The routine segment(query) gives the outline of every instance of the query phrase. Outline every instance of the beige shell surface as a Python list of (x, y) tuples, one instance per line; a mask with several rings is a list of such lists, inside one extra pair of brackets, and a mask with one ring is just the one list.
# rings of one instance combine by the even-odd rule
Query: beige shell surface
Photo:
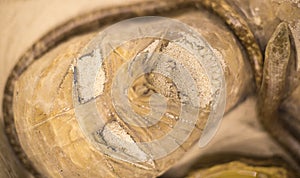
[[(90, 36), (84, 36), (70, 41), (48, 54), (31, 66), (31, 70), (26, 71), (16, 86), (16, 100), (22, 100), (26, 103), (15, 102), (14, 109), (21, 112), (16, 112), (15, 117), (21, 119), (16, 121), (16, 125), (23, 148), (29, 157), (42, 174), (52, 177), (63, 176), (73, 176), (94, 177), (100, 175), (104, 177), (117, 177), (119, 172), (128, 175), (140, 175), (139, 170), (143, 169), (142, 175), (147, 176), (149, 171), (156, 172), (149, 167), (149, 170), (129, 164), (123, 163), (122, 164), (112, 160), (99, 152), (89, 144), (82, 133), (74, 115), (74, 110), (72, 102), (72, 91), (73, 71), (72, 64), (77, 56), (79, 51), (87, 42)], [(33, 82), (28, 86), (28, 80)], [(25, 76), (27, 80), (21, 80)], [(26, 85), (26, 88), (21, 87)], [(135, 167), (134, 172), (132, 167)]]
[[(88, 143), (78, 126), (70, 100), (71, 94), (68, 82), (72, 81), (71, 66), (73, 59), (81, 49), (93, 37), (88, 35), (67, 42), (43, 57), (30, 70), (19, 79), (19, 100), (15, 100), (15, 107), (21, 108), (19, 112), (15, 112), (20, 137), (26, 140), (21, 140), (23, 148), (40, 172), (45, 175), (68, 175), (72, 176), (99, 175), (97, 171), (92, 169), (101, 167), (101, 176), (132, 176), (137, 175), (154, 176), (153, 171), (145, 172), (145, 167), (136, 169), (136, 165), (119, 162), (101, 154)], [(16, 61), (27, 48), (49, 30), (74, 16), (104, 6), (114, 6), (128, 2), (121, 3), (117, 1), (78, 1), (38, 1), (18, 1), (1, 4), (0, 8), (1, 14), (0, 18), (3, 25), (0, 31), (2, 38), (0, 42), (0, 75), (0, 91), (5, 87), (5, 81), (11, 69)], [(218, 152), (226, 154), (233, 152), (239, 154), (262, 157), (283, 157), (288, 160), (292, 159), (264, 130), (257, 121), (257, 112), (253, 109), (257, 100), (250, 98), (251, 102), (247, 101), (224, 117), (224, 121), (216, 136), (209, 146), (201, 150), (187, 149), (187, 153), (182, 156), (186, 164), (191, 164), (200, 159), (201, 164), (205, 164), (205, 157), (210, 154), (216, 157)], [(210, 18), (216, 20), (213, 16), (209, 17), (203, 13), (188, 12), (189, 16), (179, 17), (187, 23), (198, 28), (220, 56), (225, 58), (224, 63), (227, 82), (227, 108), (227, 112), (252, 89), (251, 72), (243, 59), (243, 55), (237, 47), (231, 45), (237, 43), (230, 31), (219, 20), (213, 24), (209, 23)], [(254, 0), (248, 1), (236, 0), (232, 1), (228, 0), (243, 15), (263, 50), (279, 21), (288, 21), (297, 51), (299, 51), (300, 40), (299, 35), (299, 1), (293, 0)], [(2, 117), (0, 112), (0, 177), (13, 177), (28, 176), (27, 172), (22, 167), (11, 149), (5, 136)], [(298, 117), (299, 86), (283, 104), (283, 109)], [(181, 165), (170, 170), (176, 176), (183, 175), (185, 171)], [(86, 173), (81, 167), (93, 164)], [(167, 167), (161, 169), (166, 169), (174, 163), (166, 162)], [(296, 57), (299, 61), (300, 53), (296, 52)], [(298, 123), (290, 123), (295, 129)], [(32, 107), (32, 103), (36, 103), (36, 108)], [(213, 33), (207, 29), (214, 28)], [(0, 99), (4, 93), (0, 92)], [(300, 63), (296, 62), (298, 69)]]
[[(93, 147), (85, 138), (81, 131), (75, 116), (72, 101), (72, 90), (73, 72), (72, 63), (89, 37), (84, 36), (66, 43), (50, 53), (45, 55), (44, 57), (32, 65), (21, 77), (19, 81), (16, 85), (14, 106), (15, 114), (16, 122), (16, 126), (21, 143), (23, 148), (29, 157), (43, 174), (53, 177), (62, 176), (76, 176), (91, 177), (100, 175), (104, 177), (116, 177), (119, 175), (137, 176), (142, 175), (147, 177), (157, 175), (162, 168), (169, 167), (174, 161), (174, 157), (179, 157), (184, 151), (184, 147), (187, 147), (194, 142), (190, 142), (177, 151), (168, 159), (154, 163), (147, 163), (144, 165), (136, 165), (114, 160), (104, 155)], [(31, 81), (31, 85), (28, 85), (27, 81)]]
[[(75, 61), (78, 57), (82, 48), (92, 39), (95, 34), (89, 34), (72, 39), (59, 46), (42, 57), (31, 65), (20, 77), (16, 84), (14, 94), (14, 114), (16, 127), (22, 147), (29, 158), (41, 174), (51, 177), (60, 177), (65, 176), (74, 177), (78, 176), (87, 177), (137, 177), (141, 176), (146, 177), (153, 177), (159, 175), (171, 166), (198, 140), (205, 125), (208, 114), (204, 112), (197, 122), (198, 128), (193, 129), (193, 132), (186, 142), (179, 148), (166, 157), (146, 163), (134, 164), (117, 160), (105, 155), (91, 145), (82, 132), (75, 117), (72, 99), (73, 66)], [(212, 23), (211, 21), (222, 22), (218, 19), (210, 16), (207, 12), (194, 11), (180, 15), (177, 18), (197, 29), (205, 38), (219, 55), (224, 67), (227, 84), (227, 101), (226, 110), (231, 109), (249, 90), (252, 77), (249, 74), (250, 69), (244, 58), (236, 39), (223, 23)], [(215, 29), (214, 33), (209, 33), (207, 29)], [(201, 28), (202, 24), (209, 28)]]
[(241, 49), (240, 43), (238, 41), (234, 36), (230, 30), (226, 27), (225, 23), (215, 16), (211, 16), (208, 12), (192, 12), (186, 12), (184, 16), (177, 18), (180, 20), (196, 29), (209, 43), (213, 47), (215, 54), (219, 57), (224, 71), (226, 83), (226, 112), (231, 108), (248, 94), (254, 90), (254, 85), (252, 84), (253, 76), (248, 74), (253, 72), (249, 65), (248, 60), (246, 56)]
[[(12, 69), (22, 54), (37, 40), (51, 29), (72, 18), (80, 14), (85, 13), (100, 8), (112, 7), (124, 4), (140, 2), (142, 0), (132, 0), (128, 1), (118, 0), (111, 1), (99, 0), (88, 1), (82, 0), (72, 0), (62, 1), (58, 0), (50, 1), (44, 0), (38, 1), (32, 0), (24, 1), (13, 0), (9, 1), (0, 1), (0, 20), (1, 26), (0, 33), (2, 37), (0, 43), (0, 99), (2, 100), (4, 96), (5, 83)], [(9, 143), (9, 139), (6, 137), (2, 111), (2, 106), (6, 104), (0, 101), (0, 172), (0, 177), (31, 177), (31, 176), (20, 163), (20, 162), (13, 151)]]

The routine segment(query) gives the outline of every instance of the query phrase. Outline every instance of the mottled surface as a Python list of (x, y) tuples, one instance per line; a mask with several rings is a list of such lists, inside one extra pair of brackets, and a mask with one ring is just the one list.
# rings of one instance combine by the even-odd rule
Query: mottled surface
[[(155, 176), (163, 172), (173, 164), (189, 148), (196, 142), (200, 135), (198, 129), (195, 130), (186, 142), (181, 147), (171, 154), (163, 158), (152, 163), (134, 164), (117, 161), (103, 155), (89, 144), (82, 134), (75, 117), (72, 102), (72, 94), (71, 90), (72, 82), (72, 70), (71, 65), (74, 59), (89, 38), (84, 36), (77, 39), (67, 42), (44, 56), (32, 65), (20, 78), (17, 83), (15, 91), (14, 104), (16, 126), (21, 144), (30, 159), (42, 174), (53, 176), (74, 176), (78, 174), (83, 176), (104, 175), (116, 176), (121, 175), (140, 175), (144, 176), (149, 175)], [(250, 70), (239, 47), (233, 35), (218, 18), (212, 17), (206, 12), (196, 12), (194, 11), (180, 15), (178, 19), (192, 26), (198, 30), (212, 46), (223, 64), (225, 71), (225, 77), (230, 83), (226, 85), (227, 89), (227, 111), (233, 107), (245, 94), (251, 90), (251, 87), (247, 87), (251, 81), (252, 77), (248, 75)], [(148, 140), (146, 136), (150, 133), (150, 138), (158, 135), (151, 132), (145, 132), (141, 129), (127, 128), (127, 132), (131, 134), (134, 139)], [(196, 128), (204, 128), (206, 113), (202, 114)], [(113, 66), (118, 66), (115, 60), (114, 64), (106, 65), (110, 72)], [(119, 50), (118, 54), (126, 54), (126, 47)], [(218, 43), (223, 37), (227, 38), (225, 44)], [(215, 29), (215, 33), (209, 33), (209, 29)], [(161, 125), (162, 129), (167, 131), (168, 127)], [(101, 109), (104, 114), (106, 111), (104, 105)], [(204, 24), (209, 28), (199, 28)], [(136, 49), (131, 46), (130, 50), (134, 51)], [(170, 54), (175, 55), (173, 51), (169, 51)], [(166, 53), (171, 49), (165, 48)], [(198, 81), (199, 87), (203, 84)], [(29, 81), (32, 85), (26, 85)], [(196, 22), (201, 18), (201, 22)], [(215, 21), (219, 23), (211, 23)], [(142, 47), (138, 45), (136, 47)]]
[[(29, 158), (43, 175), (52, 177), (65, 176), (73, 176), (94, 177), (98, 175), (106, 177), (118, 177), (119, 174), (132, 175), (139, 175), (150, 176), (157, 172), (149, 167), (149, 170), (143, 168), (143, 164), (139, 167), (126, 163), (112, 160), (111, 158), (107, 157), (91, 146), (87, 141), (82, 133), (74, 116), (74, 111), (72, 101), (72, 93), (73, 69), (71, 65), (78, 53), (90, 38), (88, 37), (80, 37), (82, 38), (70, 41), (54, 50), (40, 60), (33, 64), (31, 68), (24, 73), (23, 77), (28, 78), (26, 80), (20, 79), (16, 86), (16, 99), (25, 101), (24, 105), (18, 102), (13, 106), (17, 110), (15, 118), (24, 118), (16, 122), (16, 125), (21, 143)], [(32, 85), (27, 85), (27, 80), (32, 80)], [(18, 86), (28, 86), (21, 90)], [(47, 91), (47, 95), (40, 94)], [(23, 116), (23, 112), (28, 113)]]
[[(112, 1), (108, 3), (98, 2), (93, 3), (82, 1), (75, 2), (67, 1), (65, 5), (58, 1), (46, 2), (47, 6), (44, 5), (45, 1), (36, 2), (30, 1), (17, 1), (0, 5), (1, 23), (5, 24), (9, 24), (0, 29), (0, 33), (2, 36), (0, 43), (0, 54), (1, 58), (0, 73), (0, 90), (3, 90), (5, 80), (14, 64), (23, 52), (35, 41), (50, 29), (69, 18), (98, 7), (116, 3), (118, 1)], [(213, 154), (219, 151), (230, 152), (235, 151), (237, 152), (242, 150), (243, 154), (272, 156), (277, 154), (280, 149), (276, 144), (259, 125), (255, 119), (255, 111), (246, 109), (254, 108), (255, 104), (253, 103), (231, 114), (231, 119), (225, 119), (230, 117), (225, 118), (221, 128), (210, 146), (199, 152), (203, 155), (209, 153)], [(255, 34), (263, 50), (278, 23), (282, 20), (288, 21), (297, 50), (299, 50), (300, 33), (299, 32), (299, 14), (299, 2), (283, 0), (269, 1), (240, 1), (229, 1), (236, 3), (240, 10), (247, 16), (247, 20)], [(9, 160), (16, 160), (9, 148), (6, 138), (1, 133), (0, 155), (0, 167), (3, 168), (0, 172), (0, 177), (5, 177), (9, 176), (14, 177), (24, 176), (25, 172), (20, 166), (17, 161), (6, 161)], [(293, 96), (288, 99), (284, 107), (291, 112), (297, 113), (297, 108), (291, 108), (290, 106), (294, 107), (297, 102), (297, 91), (294, 91)], [(184, 156), (184, 158), (195, 158), (196, 152), (188, 156)], [(299, 66), (299, 56), (300, 52), (295, 53), (298, 57), (295, 63)], [(228, 107), (235, 104), (234, 100), (239, 100), (237, 95), (231, 104), (227, 105)], [(2, 123), (2, 118), (1, 116), (0, 128), (1, 132), (3, 128)], [(208, 40), (214, 41), (214, 37), (207, 37)], [(232, 79), (233, 83), (239, 85), (239, 82)], [(216, 50), (224, 52), (225, 47)], [(241, 91), (235, 91), (231, 89), (231, 93), (238, 93)], [(252, 77), (249, 75), (245, 75), (247, 79)], [(280, 155), (285, 155), (281, 149)], [(64, 132), (69, 133), (69, 128)], [(85, 164), (80, 162), (86, 158), (76, 161)], [(225, 36), (219, 36), (220, 40)], [(216, 45), (220, 45), (216, 39)], [(174, 169), (178, 171), (181, 167)], [(231, 72), (236, 73), (237, 69)], [(3, 92), (0, 92), (1, 99)], [(224, 145), (220, 149), (220, 144)], [(179, 175), (174, 171), (174, 175)], [(257, 148), (256, 145), (262, 145)], [(39, 12), (39, 16), (35, 15)], [(243, 79), (243, 75), (239, 76)], [(59, 153), (60, 151), (53, 149)]]
[[(90, 1), (88, 2), (83, 0), (71, 1), (64, 1), (64, 4), (60, 1), (50, 1), (52, 2), (41, 0), (43, 1), (0, 1), (0, 12), (1, 24), (0, 33), (2, 37), (0, 43), (0, 98), (2, 99), (6, 80), (11, 70), (21, 55), (37, 40), (43, 35), (47, 33), (49, 30), (71, 18), (94, 9), (99, 8), (111, 7), (120, 4), (129, 3), (118, 0), (108, 1)], [(23, 177), (29, 175), (22, 167), (13, 153), (3, 130), (2, 105), (0, 108), (0, 131), (1, 135), (0, 144), (0, 177)], [(138, 2), (138, 0), (131, 0), (130, 3)], [(0, 101), (0, 105), (5, 104)]]

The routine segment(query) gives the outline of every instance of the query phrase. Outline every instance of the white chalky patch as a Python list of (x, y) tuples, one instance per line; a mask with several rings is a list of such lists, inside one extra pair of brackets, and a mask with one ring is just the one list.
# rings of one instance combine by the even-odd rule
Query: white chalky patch
[[(105, 80), (105, 73), (102, 66), (101, 67), (102, 61), (102, 59), (100, 55), (99, 49), (97, 49), (91, 53), (81, 57), (78, 59), (76, 67), (77, 71), (76, 70), (77, 84), (78, 94), (80, 102), (83, 103), (87, 102), (90, 100), (103, 93), (104, 86)], [(95, 77), (97, 78), (93, 77), (92, 76), (97, 76)]]

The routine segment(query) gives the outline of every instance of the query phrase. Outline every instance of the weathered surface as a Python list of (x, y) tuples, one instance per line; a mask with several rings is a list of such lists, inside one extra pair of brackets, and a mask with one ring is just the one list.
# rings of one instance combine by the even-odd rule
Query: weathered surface
[[(78, 57), (81, 49), (91, 37), (83, 36), (67, 42), (56, 49), (50, 52), (34, 63), (30, 67), (17, 81), (14, 96), (14, 113), (16, 126), (21, 144), (24, 150), (37, 169), (44, 175), (53, 176), (97, 176), (95, 175), (108, 176), (156, 176), (165, 171), (181, 157), (198, 139), (205, 124), (206, 114), (201, 115), (196, 127), (189, 138), (179, 149), (167, 156), (153, 162), (134, 164), (116, 160), (104, 155), (92, 146), (86, 139), (80, 129), (77, 121), (74, 115), (74, 111), (72, 101), (72, 85), (73, 75), (72, 66), (74, 58)], [(214, 49), (223, 64), (225, 72), (225, 77), (230, 83), (226, 85), (227, 89), (227, 101), (226, 111), (230, 110), (234, 106), (251, 90), (250, 84), (253, 77), (248, 75), (250, 68), (245, 61), (244, 57), (236, 40), (233, 35), (220, 20), (213, 16), (211, 17), (208, 12), (194, 11), (178, 15), (177, 18), (193, 27), (201, 33)], [(134, 140), (139, 141), (146, 141), (162, 134), (133, 127), (129, 127), (121, 124)], [(122, 54), (130, 59), (133, 51), (138, 50), (144, 46), (137, 43), (126, 46), (120, 49), (112, 58), (115, 58)], [(148, 75), (147, 79), (152, 85), (160, 90), (164, 93), (163, 85), (156, 84), (159, 80), (152, 80)], [(120, 65), (115, 61), (108, 61), (106, 71), (114, 71), (113, 67)], [(173, 48), (166, 48), (162, 51), (171, 55), (175, 55)], [(102, 106), (99, 108), (103, 114), (110, 115)], [(167, 132), (169, 128), (161, 124), (162, 132)], [(226, 40), (221, 44), (218, 42), (226, 37)], [(99, 104), (102, 104), (101, 100), (106, 98), (99, 98)], [(208, 28), (200, 28), (205, 24)], [(211, 29), (215, 29), (214, 33), (210, 33)], [(198, 82), (199, 87), (204, 83)], [(134, 97), (139, 93), (136, 93), (132, 95)], [(197, 72), (203, 71), (198, 68)], [(112, 74), (106, 72), (108, 76)], [(28, 82), (33, 83), (28, 86)]]
[[(37, 40), (51, 29), (65, 21), (80, 14), (90, 11), (97, 8), (101, 8), (110, 7), (126, 3), (120, 0), (112, 1), (90, 1), (88, 2), (83, 0), (69, 1), (64, 1), (64, 4), (60, 1), (51, 1), (51, 2), (43, 0), (44, 1), (0, 1), (0, 24), (1, 22), (0, 34), (2, 37), (0, 41), (0, 98), (2, 101), (5, 83), (10, 72), (13, 67), (23, 53), (25, 51)], [(5, 103), (0, 102), (0, 171), (0, 177), (25, 177), (30, 176), (26, 170), (22, 166), (14, 154), (11, 147), (8, 142), (7, 138), (5, 137), (2, 113), (2, 107)], [(138, 2), (140, 0), (131, 0), (130, 3)]]
[[(2, 15), (0, 17), (4, 19), (2, 22), (16, 22), (9, 26), (0, 29), (2, 36), (0, 52), (1, 58), (1, 62), (4, 62), (0, 71), (1, 75), (0, 80), (0, 87), (4, 87), (4, 82), (10, 70), (23, 51), (24, 51), (43, 34), (44, 34), (50, 29), (78, 13), (85, 12), (95, 8), (100, 7), (103, 3), (98, 1), (94, 3), (82, 1), (77, 1), (81, 3), (76, 3), (67, 1), (67, 5), (63, 4), (59, 1), (46, 2), (49, 6), (44, 6), (44, 2), (37, 3), (32, 1), (9, 3), (0, 7)], [(229, 1), (237, 4), (237, 9), (245, 15), (249, 24), (260, 44), (262, 49), (266, 46), (267, 42), (280, 20), (288, 21), (292, 34), (292, 38), (295, 44), (296, 58), (295, 65), (299, 66), (299, 43), (300, 39), (299, 26), (300, 28), (298, 13), (299, 2), (295, 1), (276, 0), (276, 1), (239, 1)], [(249, 153), (266, 155), (268, 157), (277, 153), (278, 147), (266, 134), (257, 122), (253, 121), (254, 116), (248, 120), (247, 124), (242, 124), (244, 116), (250, 115), (256, 111), (249, 111), (247, 115), (242, 109), (237, 113), (243, 115), (237, 118), (231, 116), (232, 119), (225, 119), (224, 124), (226, 128), (221, 130), (214, 140), (223, 141), (221, 145), (225, 145), (224, 153), (235, 151), (248, 150)], [(1, 139), (0, 149), (3, 159), (0, 160), (0, 168), (5, 168), (0, 170), (0, 177), (23, 175), (25, 174), (19, 164), (12, 161), (6, 161), (16, 159), (8, 148), (8, 144), (5, 138)], [(297, 91), (295, 91), (292, 97), (288, 98), (283, 107), (284, 110), (297, 116)], [(219, 151), (220, 143), (214, 142), (213, 146), (207, 147), (206, 151), (202, 151), (202, 155), (206, 153), (215, 154), (215, 150)], [(233, 101), (227, 105), (227, 110), (241, 98), (237, 95), (233, 95)], [(289, 78), (289, 84), (297, 83), (297, 72), (293, 73), (295, 77)], [(32, 9), (33, 5), (37, 10), (46, 11), (37, 17), (34, 11), (28, 9)], [(254, 147), (252, 143), (263, 144), (260, 148)], [(212, 44), (215, 37), (206, 37)], [(19, 9), (17, 15), (13, 16), (14, 11), (13, 8)], [(237, 93), (234, 89), (229, 87), (231, 93)], [(226, 45), (225, 47), (216, 50), (222, 51), (226, 51)], [(222, 42), (225, 36), (220, 35), (219, 38)], [(215, 40), (215, 45), (220, 45), (219, 40)], [(240, 83), (232, 79), (234, 85)], [(226, 142), (226, 138), (232, 140), (232, 142)], [(236, 69), (232, 73), (239, 73)], [(248, 141), (244, 138), (252, 137)], [(247, 106), (248, 107), (254, 107), (254, 104)], [(247, 79), (251, 77), (248, 72)], [(0, 92), (0, 98), (2, 98), (2, 92)], [(244, 75), (239, 76), (242, 80)], [(49, 18), (46, 21), (43, 17)], [(23, 30), (25, 25), (27, 30)], [(238, 93), (243, 93), (241, 89)], [(0, 129), (2, 133), (2, 124)], [(226, 55), (231, 54), (229, 51)], [(48, 15), (49, 11), (52, 15)], [(15, 31), (10, 30), (15, 28)], [(225, 70), (229, 73), (230, 70)], [(235, 145), (242, 145), (241, 147)], [(282, 154), (285, 155), (281, 149)], [(242, 152), (246, 155), (248, 153)], [(29, 8), (24, 7), (31, 6)], [(238, 129), (232, 129), (233, 127)], [(244, 131), (248, 129), (248, 132)], [(237, 143), (231, 144), (233, 142)]]
[[(299, 1), (279, 0), (267, 1), (242, 1), (238, 0), (234, 1), (227, 1), (244, 17), (252, 30), (263, 51), (279, 23), (283, 21), (287, 24), (290, 31), (289, 36), (291, 43), (291, 51), (287, 72), (288, 72), (285, 84), (285, 89), (283, 99), (287, 98), (283, 103), (280, 109), (280, 113), (285, 117), (281, 117), (282, 127), (292, 134), (288, 136), (298, 138), (299, 132), (297, 131), (299, 127), (299, 104), (298, 100), (299, 92), (299, 88), (295, 89), (299, 84), (299, 47), (300, 34), (299, 31), (300, 26), (299, 21), (300, 10), (299, 5)], [(171, 175), (181, 175), (175, 171), (180, 168), (187, 170), (194, 160), (204, 159), (204, 162), (199, 161), (199, 165), (211, 162), (217, 162), (217, 159), (213, 159), (214, 155), (222, 160), (222, 155), (240, 154), (245, 156), (250, 155), (254, 157), (270, 157), (270, 154), (278, 155), (278, 149), (281, 150), (280, 157), (285, 157), (287, 156), (284, 150), (277, 146), (273, 138), (272, 145), (270, 142), (270, 137), (265, 134), (262, 128), (258, 129), (257, 114), (255, 110), (249, 111), (249, 108), (255, 107), (255, 103), (250, 104), (239, 109), (235, 109), (230, 116), (225, 117), (222, 125), (216, 137), (208, 147), (193, 154), (188, 154), (181, 162), (168, 172)], [(297, 173), (299, 169), (296, 162), (289, 158), (284, 158), (290, 161)], [(279, 71), (278, 74), (275, 72), (271, 74), (270, 79), (284, 71)], [(276, 91), (273, 85), (271, 91)], [(235, 129), (229, 129), (235, 124)], [(290, 52), (285, 49), (285, 53)], [(201, 155), (196, 158), (195, 155)], [(251, 130), (255, 128), (255, 131)]]

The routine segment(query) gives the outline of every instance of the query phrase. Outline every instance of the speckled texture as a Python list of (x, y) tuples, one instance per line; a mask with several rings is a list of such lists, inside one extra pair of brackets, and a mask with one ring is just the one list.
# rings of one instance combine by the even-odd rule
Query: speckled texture
[[(111, 158), (104, 156), (87, 142), (83, 136), (76, 121), (72, 107), (71, 96), (71, 77), (72, 71), (70, 67), (73, 60), (79, 50), (89, 38), (85, 36), (70, 41), (47, 54), (30, 66), (27, 71), (23, 73), (16, 84), (14, 104), (16, 126), (21, 144), (29, 158), (43, 175), (56, 176), (76, 176), (75, 173), (83, 176), (102, 175), (106, 174), (111, 176), (126, 175), (133, 175), (154, 176), (159, 174), (168, 168), (196, 141), (199, 136), (198, 131), (192, 134), (189, 140), (172, 154), (162, 159), (155, 162), (155, 167), (151, 168), (146, 163), (135, 165), (119, 161), (115, 161)], [(204, 23), (211, 28), (216, 29), (215, 33), (209, 33), (203, 29), (200, 31), (212, 46), (216, 50), (220, 51), (219, 57), (224, 61), (225, 78), (232, 83), (226, 86), (229, 93), (227, 95), (228, 102), (227, 110), (231, 109), (249, 90), (247, 86), (251, 81), (252, 77), (248, 75), (250, 69), (246, 62), (237, 42), (234, 37), (222, 23), (211, 23), (211, 20), (221, 22), (217, 18), (209, 17), (209, 13), (205, 12), (198, 12), (194, 11), (180, 15), (179, 19), (197, 29)], [(227, 39), (227, 44), (221, 44), (217, 43), (218, 39), (225, 35)], [(199, 18), (201, 15), (202, 21), (195, 23), (190, 23)], [(204, 127), (203, 123), (199, 123), (199, 127)], [(26, 85), (29, 80), (32, 85)], [(85, 168), (90, 166), (90, 170)], [(51, 155), (57, 155), (55, 158)], [(63, 123), (64, 127), (60, 127)], [(36, 145), (33, 143), (40, 143)], [(101, 162), (108, 162), (104, 164)]]
[[(299, 51), (299, 42), (300, 41), (299, 34), (299, 22), (297, 22), (299, 9), (299, 2), (295, 1), (283, 0), (276, 0), (269, 2), (271, 1), (251, 1), (250, 9), (249, 10), (254, 15), (250, 18), (246, 18), (247, 23), (250, 24), (250, 27), (259, 43), (261, 50), (264, 50), (266, 44), (270, 36), (280, 21), (288, 21), (291, 32), (292, 33), (291, 38), (295, 45), (293, 50)], [(17, 176), (16, 172), (13, 171), (14, 167), (14, 163), (11, 163), (3, 170), (6, 171), (5, 175)], [(289, 106), (295, 106), (297, 96), (297, 92), (294, 92), (292, 96), (288, 98)], [(296, 84), (292, 87), (297, 87), (297, 71), (291, 73), (295, 76), (289, 78), (291, 85)], [(239, 14), (245, 13), (248, 9), (242, 4), (238, 4), (237, 9)], [(294, 64), (298, 66), (299, 70), (299, 52), (294, 55)], [(264, 144), (274, 148), (276, 146), (268, 143), (269, 138), (265, 137), (261, 139), (264, 143)], [(12, 53), (11, 50), (7, 52), (8, 56), (13, 53), (13, 56), (20, 56), (20, 48), (18, 48), (19, 52), (17, 51)], [(240, 1), (227, 1), (231, 3), (234, 2), (247, 2), (245, 1)], [(257, 9), (257, 6), (265, 7), (263, 11), (260, 7)], [(268, 14), (276, 14), (276, 16), (268, 16)], [(258, 27), (253, 28), (252, 24), (254, 24)], [(285, 110), (289, 110), (290, 108), (287, 109), (287, 105), (285, 105)], [(223, 130), (223, 136), (227, 132)], [(5, 159), (10, 157), (5, 155), (4, 158)], [(34, 30), (30, 30), (31, 32), (35, 34)], [(236, 122), (232, 124), (240, 125)], [(273, 149), (268, 151), (273, 153)], [(7, 155), (11, 155), (8, 150)], [(31, 35), (36, 37), (39, 35)], [(17, 59), (17, 57), (13, 57), (13, 59)], [(254, 132), (262, 132), (261, 130)], [(18, 174), (22, 174), (21, 170)], [(20, 46), (24, 43), (20, 43), (19, 47)], [(250, 124), (254, 124), (250, 121), (249, 122)], [(228, 146), (229, 151), (231, 146)], [(289, 9), (292, 10), (290, 14)], [(22, 50), (25, 51), (26, 47)], [(5, 70), (8, 71), (9, 67)], [(26, 65), (23, 62), (22, 65)], [(219, 138), (223, 138), (220, 135)], [(4, 150), (7, 147), (3, 147)], [(0, 176), (2, 173), (0, 170)], [(19, 43), (19, 38), (17, 40)], [(10, 59), (12, 57), (7, 57)], [(251, 132), (248, 133), (251, 134)]]

